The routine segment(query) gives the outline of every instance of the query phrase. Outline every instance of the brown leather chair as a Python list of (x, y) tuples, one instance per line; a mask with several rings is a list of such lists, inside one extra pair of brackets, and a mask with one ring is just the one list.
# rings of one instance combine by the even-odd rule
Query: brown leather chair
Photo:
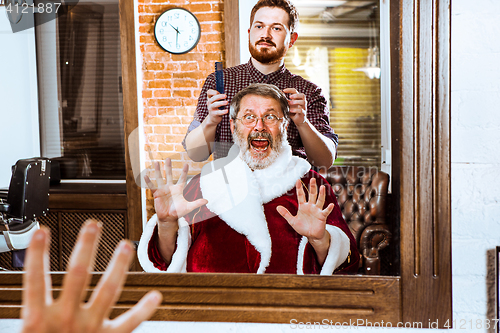
[(380, 261), (379, 251), (388, 246), (392, 235), (386, 223), (386, 212), (389, 178), (388, 174), (375, 168), (350, 166), (333, 166), (327, 172), (325, 177), (331, 185), (337, 197), (344, 218), (357, 242), (360, 255), (360, 272), (365, 274), (374, 275), (380, 275)]

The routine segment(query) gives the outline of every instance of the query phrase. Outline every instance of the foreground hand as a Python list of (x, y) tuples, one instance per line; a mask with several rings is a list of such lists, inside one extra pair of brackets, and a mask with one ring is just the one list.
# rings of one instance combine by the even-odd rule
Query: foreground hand
[(207, 92), (207, 103), (208, 115), (206, 119), (208, 125), (216, 126), (222, 120), (222, 116), (228, 113), (229, 111), (227, 107), (219, 111), (219, 107), (227, 106), (229, 101), (225, 100), (228, 96), (224, 94), (220, 94), (216, 90), (210, 89)]
[(205, 199), (200, 199), (190, 202), (185, 199), (183, 193), (186, 183), (189, 166), (186, 164), (183, 168), (182, 173), (177, 183), (174, 186), (172, 172), (171, 160), (167, 158), (165, 161), (165, 171), (166, 179), (164, 180), (162, 176), (159, 163), (155, 163), (155, 175), (157, 182), (157, 187), (153, 184), (149, 177), (145, 177), (146, 182), (154, 197), (154, 204), (159, 224), (160, 223), (174, 223), (177, 227), (177, 219), (202, 206), (209, 202)]
[(305, 94), (299, 92), (294, 88), (287, 88), (282, 91), (287, 94), (290, 94), (289, 97), (290, 117), (296, 126), (303, 124), (306, 120), (307, 107), (307, 103)]
[(322, 184), (318, 195), (316, 179), (312, 178), (310, 182), (309, 195), (309, 199), (306, 203), (304, 190), (303, 190), (300, 178), (296, 183), (296, 189), (299, 207), (296, 216), (293, 216), (284, 206), (278, 206), (277, 209), (278, 213), (285, 218), (293, 229), (299, 234), (308, 238), (311, 243), (320, 241), (329, 240), (326, 230), (326, 221), (328, 216), (332, 211), (334, 207), (334, 203), (330, 203), (324, 210), (323, 208), (325, 201), (325, 188)]
[(151, 316), (161, 301), (161, 294), (157, 291), (152, 291), (147, 294), (131, 309), (113, 320), (109, 320), (110, 313), (119, 296), (132, 258), (133, 250), (130, 243), (122, 241), (116, 250), (112, 259), (105, 273), (100, 280), (88, 303), (81, 303), (86, 294), (100, 229), (96, 222), (87, 222), (81, 231), (71, 256), (60, 297), (56, 300), (52, 299), (51, 281), (49, 273), (49, 237), (48, 232), (44, 227), (35, 233), (27, 251), (26, 264), (23, 285), (23, 307), (21, 316), (23, 320), (22, 333), (61, 332), (83, 333), (92, 332), (131, 332), (143, 321)]

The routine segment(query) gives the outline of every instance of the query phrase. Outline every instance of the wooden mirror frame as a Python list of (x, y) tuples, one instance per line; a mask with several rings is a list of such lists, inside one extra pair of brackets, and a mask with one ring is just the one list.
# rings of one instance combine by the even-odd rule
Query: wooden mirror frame
[[(450, 123), (450, 0), (391, 0), (391, 41), (393, 164), (399, 170), (392, 178), (393, 190), (399, 198), (394, 213), (398, 215), (400, 223), (400, 251), (401, 273), (398, 277), (375, 276), (313, 276), (226, 274), (158, 274), (130, 273), (123, 293), (112, 314), (118, 314), (129, 308), (146, 292), (152, 288), (159, 289), (164, 295), (164, 301), (151, 320), (258, 322), (278, 323), (303, 322), (324, 322), (368, 325), (372, 323), (395, 326), (411, 322), (426, 328), (438, 319), (440, 328), (452, 320), (451, 265)], [(134, 14), (134, 1), (120, 0), (120, 11), (125, 128), (126, 138), (138, 125)], [(1, 273), (0, 318), (18, 318), (20, 312), (22, 275), (18, 273)], [(129, 231), (132, 239), (139, 239), (142, 231), (141, 197), (140, 190), (135, 184), (127, 151), (127, 190)], [(238, 51), (228, 48), (237, 44), (228, 42), (238, 25), (237, 1), (224, 0), (225, 17), (226, 37), (226, 58), (228, 67)], [(53, 273), (54, 293), (58, 293), (64, 273)], [(101, 274), (95, 273), (92, 282), (92, 289)]]

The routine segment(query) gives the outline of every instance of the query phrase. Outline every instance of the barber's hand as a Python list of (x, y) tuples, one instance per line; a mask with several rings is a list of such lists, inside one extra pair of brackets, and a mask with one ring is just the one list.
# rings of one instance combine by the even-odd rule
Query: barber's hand
[(298, 127), (305, 123), (306, 119), (307, 109), (307, 102), (305, 94), (299, 92), (294, 88), (287, 88), (283, 90), (284, 93), (289, 94), (290, 117), (294, 123)]
[(165, 171), (166, 179), (164, 180), (162, 176), (159, 162), (155, 163), (155, 174), (157, 185), (156, 187), (147, 175), (145, 179), (148, 186), (151, 190), (154, 197), (154, 204), (158, 220), (159, 223), (170, 224), (176, 227), (178, 218), (179, 218), (204, 205), (209, 202), (205, 199), (200, 199), (190, 202), (185, 199), (183, 193), (186, 183), (189, 166), (186, 164), (183, 168), (182, 173), (176, 185), (173, 182), (171, 161), (168, 157), (165, 161)]
[(219, 94), (219, 92), (210, 88), (207, 92), (207, 108), (209, 113), (207, 117), (207, 125), (215, 126), (219, 124), (222, 119), (222, 116), (228, 113), (229, 111), (227, 107), (222, 110), (219, 110), (219, 107), (228, 105), (228, 101), (224, 99), (228, 96), (224, 94)]
[(285, 218), (294, 230), (301, 235), (307, 237), (309, 241), (313, 246), (317, 243), (329, 243), (329, 235), (326, 229), (326, 219), (333, 210), (335, 204), (331, 203), (324, 209), (323, 208), (325, 201), (325, 186), (320, 186), (319, 196), (315, 177), (310, 180), (309, 192), (309, 199), (306, 203), (304, 190), (303, 190), (300, 178), (296, 183), (296, 189), (299, 207), (296, 216), (293, 216), (284, 206), (278, 206), (277, 209), (278, 213)]
[(23, 307), (21, 315), (23, 320), (22, 333), (61, 332), (83, 333), (94, 332), (131, 332), (143, 321), (151, 316), (160, 302), (162, 297), (158, 291), (152, 291), (147, 294), (131, 309), (113, 320), (109, 320), (110, 313), (120, 294), (133, 253), (132, 245), (128, 242), (122, 241), (116, 250), (112, 259), (105, 273), (100, 280), (88, 303), (82, 302), (87, 293), (87, 289), (99, 236), (100, 228), (95, 221), (88, 221), (81, 231), (70, 259), (67, 274), (64, 279), (62, 290), (58, 299), (53, 300), (49, 270), (49, 232), (43, 227), (35, 233), (27, 251), (26, 264), (23, 285)]

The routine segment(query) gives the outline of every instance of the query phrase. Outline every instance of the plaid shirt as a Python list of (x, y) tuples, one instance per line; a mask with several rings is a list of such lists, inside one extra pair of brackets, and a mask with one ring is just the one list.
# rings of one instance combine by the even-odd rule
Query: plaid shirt
[[(225, 69), (223, 70), (225, 92), (229, 105), (234, 95), (240, 90), (253, 83), (264, 83), (273, 84), (282, 90), (286, 88), (295, 88), (297, 91), (305, 94), (307, 103), (307, 118), (310, 122), (318, 131), (338, 144), (338, 136), (329, 125), (329, 113), (326, 100), (322, 94), (320, 88), (311, 82), (304, 79), (300, 76), (293, 74), (283, 66), (278, 70), (270, 74), (266, 75), (257, 70), (250, 61), (248, 63)], [(227, 156), (229, 150), (233, 143), (229, 120), (229, 113), (224, 115), (216, 130), (215, 139), (215, 146), (211, 149), (214, 153), (215, 159)], [(194, 129), (198, 127), (208, 114), (207, 101), (207, 92), (210, 88), (216, 90), (216, 84), (215, 73), (211, 73), (206, 80), (199, 96), (197, 108), (194, 115), (194, 119), (190, 125), (186, 136)], [(287, 128), (288, 136), (288, 140), (292, 148), (293, 154), (301, 157), (306, 158), (305, 150), (297, 129), (292, 120)], [(183, 146), (187, 151), (184, 137)]]

